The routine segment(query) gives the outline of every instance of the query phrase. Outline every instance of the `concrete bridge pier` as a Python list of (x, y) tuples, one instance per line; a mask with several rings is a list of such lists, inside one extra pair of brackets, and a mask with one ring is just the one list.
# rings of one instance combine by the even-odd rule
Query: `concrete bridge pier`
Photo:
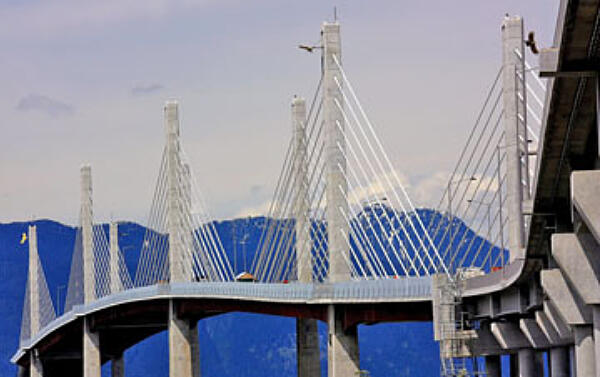
[[(308, 195), (308, 177), (306, 131), (306, 107), (305, 100), (300, 97), (294, 97), (291, 105), (292, 125), (294, 145), (294, 161), (295, 187), (294, 210), (296, 242), (297, 278), (300, 283), (312, 283), (313, 266), (311, 252), (312, 246), (310, 232), (311, 222), (309, 214)], [(296, 323), (297, 363), (298, 377), (321, 377), (320, 355), (317, 320), (306, 318), (297, 318)]]
[(595, 349), (593, 335), (593, 328), (589, 325), (578, 325), (573, 327), (573, 332), (575, 340), (575, 368), (577, 377), (588, 376), (596, 376), (595, 353)]
[(358, 376), (360, 372), (359, 353), (357, 325), (354, 325), (344, 330), (343, 315), (345, 310), (339, 306), (329, 305), (328, 310), (328, 377), (339, 377)]
[(554, 347), (549, 350), (549, 373), (550, 377), (569, 377), (570, 373), (569, 352), (569, 347)]
[[(198, 346), (197, 329), (196, 325), (192, 326), (189, 320), (179, 317), (175, 303), (171, 300), (169, 303), (169, 321), (168, 325), (169, 351), (169, 377), (199, 377), (199, 365), (197, 353)], [(192, 356), (196, 352), (196, 357)]]
[(99, 334), (91, 329), (89, 316), (83, 319), (83, 355), (82, 353), (83, 361), (83, 377), (101, 377), (101, 362), (100, 345)]
[(39, 357), (38, 356), (37, 351), (38, 350), (34, 349), (30, 351), (30, 377), (42, 377), (43, 375), (43, 366), (41, 361)]
[(121, 353), (111, 358), (111, 377), (125, 377), (125, 371), (123, 353)]
[(317, 320), (313, 319), (297, 318), (296, 323), (297, 349), (297, 373), (298, 377), (320, 377), (321, 375), (320, 355), (318, 331), (317, 326)]
[(485, 361), (486, 375), (488, 377), (500, 377), (502, 376), (501, 371), (501, 356), (499, 355), (489, 355), (485, 357)]

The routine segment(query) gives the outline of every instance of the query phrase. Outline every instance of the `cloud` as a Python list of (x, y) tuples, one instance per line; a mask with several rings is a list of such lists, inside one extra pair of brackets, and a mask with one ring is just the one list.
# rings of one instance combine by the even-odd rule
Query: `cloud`
[(16, 109), (23, 112), (36, 111), (44, 113), (52, 117), (57, 117), (65, 115), (70, 115), (74, 113), (74, 107), (71, 105), (63, 102), (43, 95), (35, 94), (29, 94), (19, 100)]
[(162, 84), (154, 83), (155, 84), (142, 85), (138, 85), (132, 88), (131, 90), (131, 94), (135, 96), (137, 96), (149, 94), (160, 91), (161, 90), (165, 88)]
[(269, 200), (255, 206), (248, 206), (241, 209), (234, 215), (234, 218), (250, 217), (260, 216), (264, 216), (268, 215), (270, 209), (273, 202)]

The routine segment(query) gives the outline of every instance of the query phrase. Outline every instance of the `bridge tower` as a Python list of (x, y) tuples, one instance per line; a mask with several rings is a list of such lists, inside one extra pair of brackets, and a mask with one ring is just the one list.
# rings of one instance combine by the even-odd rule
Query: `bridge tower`
[[(348, 183), (346, 179), (346, 147), (344, 118), (342, 112), (343, 97), (339, 85), (343, 80), (340, 69), (336, 63), (336, 59), (341, 64), (341, 47), (340, 24), (336, 21), (332, 23), (327, 22), (323, 23), (321, 31), (323, 52), (323, 108), (325, 139), (326, 189), (326, 210), (329, 264), (328, 279), (330, 283), (344, 282), (350, 280), (349, 224), (346, 220), (349, 212), (349, 206), (347, 200)], [(357, 376), (360, 370), (359, 361), (358, 335), (356, 325), (345, 329), (343, 323), (344, 308), (330, 304), (328, 311), (328, 377)]]
[(123, 284), (120, 277), (119, 255), (118, 238), (118, 224), (115, 222), (111, 222), (109, 226), (109, 236), (110, 246), (109, 250), (110, 254), (109, 259), (110, 289), (111, 293), (115, 293), (123, 290)]
[(507, 17), (502, 22), (503, 64), (502, 80), (503, 88), (503, 107), (504, 111), (503, 120), (505, 128), (505, 142), (507, 165), (507, 173), (506, 182), (507, 186), (506, 199), (508, 211), (508, 245), (510, 262), (524, 257), (524, 234), (523, 201), (529, 199), (527, 130), (526, 121), (527, 112), (525, 102), (526, 101), (524, 40), (523, 19), (518, 16)]
[[(182, 219), (189, 217), (190, 205), (189, 200), (190, 196), (189, 167), (182, 165), (180, 153), (178, 102), (168, 101), (164, 108), (164, 116), (166, 132), (167, 184), (167, 229), (169, 237), (169, 246), (168, 253), (170, 274), (169, 279), (171, 284), (189, 282), (191, 278), (189, 265), (186, 261), (186, 235)], [(169, 303), (169, 320), (168, 324), (169, 340), (169, 376), (174, 377), (199, 377), (199, 362), (197, 322), (185, 318), (181, 318), (178, 312), (177, 302), (172, 299)]]
[[(96, 259), (94, 255), (93, 222), (92, 180), (91, 167), (86, 164), (81, 167), (80, 171), (81, 193), (81, 210), (80, 214), (83, 250), (83, 278), (84, 304), (88, 304), (96, 299)], [(91, 328), (90, 317), (85, 317), (83, 321), (83, 377), (101, 377), (101, 364), (100, 343), (99, 334)]]
[[(295, 200), (294, 207), (297, 271), (297, 280), (302, 283), (312, 283), (313, 268), (311, 251), (312, 247), (310, 232), (311, 224), (309, 215), (308, 194), (308, 180), (306, 128), (306, 104), (304, 98), (294, 97), (291, 106), (294, 144)], [(317, 320), (304, 318), (298, 318), (296, 322), (297, 350), (297, 359), (298, 377), (320, 377), (321, 375)]]
[(339, 22), (329, 23), (325, 22), (322, 26), (323, 66), (323, 108), (325, 139), (326, 187), (326, 210), (329, 264), (328, 278), (330, 282), (348, 281), (350, 277), (349, 260), (349, 226), (347, 222), (348, 208), (347, 198), (348, 184), (346, 178), (346, 143), (344, 131), (344, 120), (341, 108), (343, 101), (341, 90), (336, 82), (342, 83), (342, 75), (339, 68), (335, 62), (334, 56), (341, 65), (341, 49), (340, 26)]
[[(28, 270), (29, 296), (29, 334), (32, 339), (40, 330), (41, 311), (40, 304), (40, 284), (39, 277), (41, 270), (38, 253), (37, 242), (37, 233), (36, 226), (29, 226), (28, 230), (29, 248), (29, 266)], [(43, 377), (43, 368), (42, 363), (38, 356), (37, 350), (33, 349), (30, 354), (30, 377)]]

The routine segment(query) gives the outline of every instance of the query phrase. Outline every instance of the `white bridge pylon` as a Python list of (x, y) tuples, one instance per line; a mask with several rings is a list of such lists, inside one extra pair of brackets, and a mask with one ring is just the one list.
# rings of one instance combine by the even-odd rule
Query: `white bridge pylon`
[(145, 235), (134, 282), (135, 286), (151, 285), (159, 282), (228, 281), (233, 280), (233, 271), (211, 217), (209, 215), (203, 198), (198, 191), (190, 168), (180, 143), (179, 115), (177, 101), (168, 101), (164, 108), (164, 114), (166, 141)]
[(419, 276), (448, 271), (424, 225), (423, 212), (416, 210), (384, 149), (341, 64), (340, 26), (336, 23), (324, 23), (322, 30), (322, 75), (307, 115), (297, 110), (306, 106), (303, 99), (295, 98), (292, 104), (292, 118), (293, 134), (251, 270), (259, 281), (272, 282), (291, 280), (306, 280), (304, 271), (312, 271), (311, 280), (332, 282), (361, 279), (381, 279), (405, 276)]

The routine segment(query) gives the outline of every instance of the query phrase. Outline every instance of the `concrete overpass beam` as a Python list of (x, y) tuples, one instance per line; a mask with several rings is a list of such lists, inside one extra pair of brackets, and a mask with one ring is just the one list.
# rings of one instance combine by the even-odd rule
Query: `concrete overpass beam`
[(539, 327), (534, 319), (524, 318), (519, 320), (519, 326), (522, 332), (534, 349), (546, 349), (551, 347), (551, 343)]
[[(548, 340), (552, 347), (563, 346), (572, 343), (572, 337), (570, 337), (570, 332), (567, 327), (567, 329), (569, 336), (568, 338), (562, 338), (557, 330), (550, 320), (547, 315), (544, 311), (537, 311), (535, 314), (535, 320), (537, 325), (544, 335)], [(562, 324), (566, 327), (566, 325)]]
[(572, 233), (566, 233), (562, 234), (553, 234), (551, 240), (552, 250), (552, 254), (563, 274), (573, 286), (586, 304), (600, 304), (600, 285), (599, 281), (600, 273), (600, 249), (589, 233), (578, 236)]
[(191, 329), (190, 322), (185, 319), (179, 318), (175, 303), (171, 300), (169, 303), (169, 322), (168, 326), (169, 338), (169, 377), (193, 377), (194, 370), (192, 353), (193, 347), (193, 340), (191, 336)]
[(568, 325), (584, 325), (592, 323), (592, 316), (591, 309), (585, 305), (581, 298), (565, 279), (560, 269), (541, 270), (541, 280), (542, 286), (554, 305), (560, 315)]
[(531, 346), (529, 342), (520, 330), (519, 326), (515, 323), (511, 322), (495, 322), (491, 324), (491, 331), (497, 341), (503, 349), (512, 352), (516, 351), (523, 348), (530, 348)]
[(543, 313), (551, 324), (553, 329), (555, 329), (560, 339), (566, 343), (564, 344), (574, 344), (573, 336), (571, 328), (567, 325), (564, 319), (563, 319), (553, 303), (550, 301), (544, 301), (543, 306)]
[(83, 364), (83, 377), (101, 377), (101, 362), (100, 343), (99, 334), (90, 328), (90, 318), (86, 316), (83, 320), (83, 356), (82, 360)]
[(321, 372), (319, 342), (317, 324), (317, 320), (313, 319), (297, 318), (296, 323), (297, 349), (297, 359), (298, 377), (321, 377)]
[(352, 326), (348, 329), (344, 329), (343, 322), (343, 309), (329, 304), (328, 311), (328, 377), (340, 377), (355, 376), (359, 375), (360, 370), (358, 338), (357, 326)]

